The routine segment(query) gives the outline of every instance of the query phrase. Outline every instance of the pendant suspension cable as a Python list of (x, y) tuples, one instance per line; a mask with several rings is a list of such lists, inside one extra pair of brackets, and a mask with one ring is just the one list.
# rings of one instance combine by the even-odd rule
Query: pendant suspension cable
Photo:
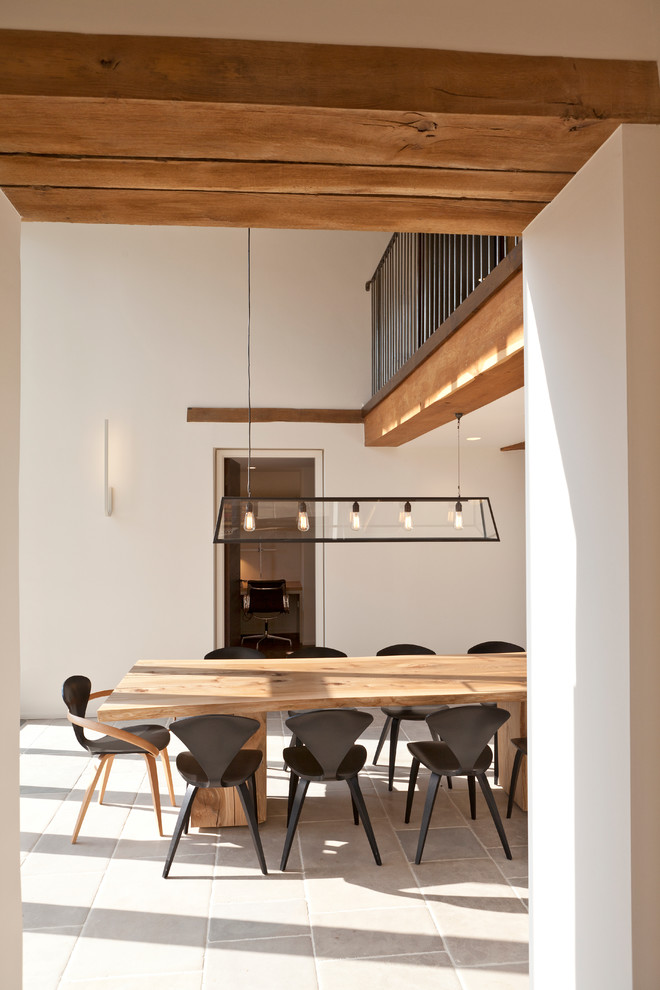
[(247, 493), (248, 501), (251, 497), (251, 484), (250, 480), (251, 466), (251, 440), (252, 422), (251, 399), (251, 229), (248, 227), (247, 234), (247, 391), (248, 413), (248, 453), (247, 476)]
[(461, 469), (460, 456), (460, 421), (463, 414), (461, 413), (455, 413), (457, 420), (457, 471), (458, 493), (458, 501), (460, 501), (461, 484), (460, 467)]

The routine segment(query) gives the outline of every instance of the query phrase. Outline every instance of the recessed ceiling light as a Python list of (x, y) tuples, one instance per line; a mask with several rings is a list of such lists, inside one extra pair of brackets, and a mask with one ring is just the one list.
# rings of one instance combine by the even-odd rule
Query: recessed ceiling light
[(473, 436), (471, 437), (467, 437), (466, 440), (469, 441), (478, 441), (482, 439), (481, 437), (477, 436)]

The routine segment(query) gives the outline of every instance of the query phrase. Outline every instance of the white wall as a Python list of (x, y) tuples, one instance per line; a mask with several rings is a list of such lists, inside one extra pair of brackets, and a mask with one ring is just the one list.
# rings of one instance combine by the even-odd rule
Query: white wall
[(660, 983), (660, 943), (656, 935), (660, 912), (660, 850), (657, 827), (660, 816), (660, 787), (656, 776), (648, 777), (648, 758), (657, 745), (658, 703), (660, 696), (660, 665), (657, 661), (660, 626), (660, 519), (658, 511), (658, 493), (660, 489), (660, 413), (657, 383), (660, 366), (660, 280), (657, 275), (660, 250), (660, 127), (629, 128), (623, 128), (624, 226), (626, 238), (626, 293), (629, 463), (631, 672), (630, 695), (631, 725), (631, 777), (633, 986), (652, 989)]
[(83, 32), (177, 35), (439, 48), (492, 52), (626, 58), (658, 58), (658, 43), (653, 24), (656, 7), (653, 0), (556, 0), (551, 4), (527, 0), (510, 0), (496, 5), (489, 0), (473, 0), (468, 4), (458, 4), (453, 0), (411, 0), (403, 5), (399, 0), (333, 0), (328, 4), (315, 0), (251, 0), (139, 0), (116, 0), (111, 5), (99, 0), (4, 0), (1, 17), (2, 27)]
[(3, 716), (0, 721), (1, 783), (5, 800), (2, 817), (2, 835), (0, 843), (0, 874), (2, 878), (3, 895), (0, 899), (0, 948), (4, 986), (20, 987), (21, 979), (21, 917), (17, 906), (20, 900), (18, 801), (11, 798), (19, 793), (18, 699), (20, 662), (18, 572), (19, 556), (18, 533), (20, 320), (20, 273), (19, 262), (20, 220), (4, 195), (0, 194), (0, 374), (0, 465), (0, 634), (0, 651), (3, 685)]
[[(186, 424), (187, 405), (246, 405), (245, 231), (231, 230), (43, 225), (23, 228), (23, 357), (21, 517), (23, 712), (29, 716), (61, 714), (60, 685), (70, 672), (87, 672), (97, 686), (112, 686), (139, 657), (203, 655), (213, 642), (213, 448), (244, 448), (247, 430), (242, 424)], [(503, 540), (498, 546), (328, 547), (326, 555), (326, 640), (354, 654), (369, 654), (393, 640), (420, 640), (440, 650), (461, 650), (482, 638), (524, 639), (524, 522), (522, 458), (487, 449), (464, 451), (462, 476), (464, 494), (491, 494)], [(255, 231), (252, 244), (252, 398), (254, 405), (359, 407), (369, 395), (370, 313), (364, 282), (375, 267), (387, 238), (380, 234)], [(401, 449), (365, 449), (362, 427), (307, 424), (258, 424), (253, 427), (254, 449), (324, 449), (326, 494), (452, 494), (455, 486), (455, 431), (451, 426)], [(110, 420), (110, 480), (115, 490), (115, 510), (109, 519), (102, 512), (102, 420)]]
[[(563, 987), (648, 990), (658, 985), (657, 910), (658, 854), (650, 823), (658, 803), (658, 785), (632, 757), (638, 782), (635, 851), (638, 874), (647, 871), (642, 890), (639, 876), (633, 878), (637, 946), (634, 984), (631, 933), (631, 719), (638, 758), (646, 752), (656, 731), (658, 607), (660, 534), (656, 516), (660, 414), (657, 391), (659, 294), (657, 285), (660, 136), (657, 128), (619, 130), (526, 231), (524, 240), (529, 528), (528, 535), (531, 780), (532, 907), (535, 989)], [(637, 683), (631, 711), (631, 671)]]

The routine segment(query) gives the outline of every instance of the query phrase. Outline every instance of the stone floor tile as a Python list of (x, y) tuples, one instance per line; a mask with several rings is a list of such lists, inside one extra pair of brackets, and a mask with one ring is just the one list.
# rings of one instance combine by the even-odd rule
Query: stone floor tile
[(511, 877), (526, 878), (528, 875), (528, 849), (527, 845), (517, 845), (511, 844), (510, 849), (512, 856), (512, 860), (507, 859), (501, 846), (499, 847), (488, 848), (488, 853), (506, 877)]
[(306, 935), (217, 943), (210, 946), (206, 953), (203, 987), (267, 988), (271, 990), (317, 990), (316, 970), (311, 937)]
[(529, 986), (528, 966), (524, 963), (499, 966), (487, 966), (476, 968), (459, 968), (458, 972), (463, 990), (528, 990)]
[(238, 904), (216, 903), (212, 905), (210, 918), (208, 938), (209, 943), (305, 935), (309, 935), (309, 921), (306, 901), (302, 898), (296, 900), (243, 902)]
[(345, 990), (356, 987), (377, 987), (381, 990), (453, 990), (463, 990), (446, 951), (437, 951), (418, 955), (403, 955), (374, 958), (317, 960), (319, 990)]
[[(427, 834), (422, 860), (422, 865), (436, 860), (444, 860), (474, 858), (484, 858), (485, 850), (468, 827), (430, 827)], [(397, 830), (398, 837), (409, 860), (414, 863), (419, 835), (419, 831), (403, 830)]]
[(23, 990), (58, 990), (60, 979), (80, 933), (80, 928), (76, 926), (35, 931), (26, 931), (23, 936)]
[(363, 865), (354, 865), (348, 870), (336, 872), (331, 869), (306, 873), (305, 888), (311, 913), (320, 913), (383, 908), (408, 907), (412, 905), (423, 906), (424, 900), (407, 864), (384, 865), (380, 867), (367, 863)]
[[(297, 831), (300, 840), (303, 866), (307, 875), (315, 876), (326, 875), (346, 875), (356, 867), (372, 867), (378, 871), (365, 831), (361, 823), (357, 826), (353, 823), (352, 812), (350, 819), (340, 821), (300, 822)], [(405, 865), (405, 858), (390, 824), (385, 818), (371, 822), (383, 865)]]
[(23, 931), (68, 927), (81, 928), (85, 921), (104, 875), (103, 871), (87, 873), (76, 873), (65, 876), (57, 875), (23, 876), (22, 881), (23, 915)]
[(407, 954), (421, 954), (438, 950), (441, 944), (436, 928), (427, 909), (413, 905), (403, 909), (381, 909), (324, 913), (310, 913), (314, 939), (315, 952), (318, 958), (356, 958), (376, 956)]
[(76, 981), (63, 980), (57, 990), (158, 990), (162, 988), (168, 990), (201, 990), (202, 984), (202, 970), (194, 972), (176, 973), (168, 973), (165, 978), (161, 975), (127, 975), (105, 979), (95, 979)]

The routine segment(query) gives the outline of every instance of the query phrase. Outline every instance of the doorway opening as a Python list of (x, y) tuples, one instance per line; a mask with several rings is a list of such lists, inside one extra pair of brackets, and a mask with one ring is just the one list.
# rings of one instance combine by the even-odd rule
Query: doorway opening
[[(276, 544), (266, 542), (253, 545), (217, 545), (215, 549), (215, 646), (239, 646), (245, 637), (258, 637), (264, 628), (264, 621), (244, 613), (243, 600), (249, 580), (285, 579), (290, 611), (269, 619), (269, 634), (290, 638), (292, 645), (277, 639), (268, 640), (258, 647), (269, 656), (277, 656), (302, 646), (323, 645), (325, 637), (324, 604), (324, 546), (314, 544)], [(275, 497), (308, 498), (323, 494), (323, 469), (322, 450), (253, 450), (251, 457), (250, 487), (253, 497)], [(247, 496), (247, 450), (215, 450), (215, 509), (216, 517), (223, 495)], [(255, 646), (256, 639), (249, 638), (244, 645)]]

